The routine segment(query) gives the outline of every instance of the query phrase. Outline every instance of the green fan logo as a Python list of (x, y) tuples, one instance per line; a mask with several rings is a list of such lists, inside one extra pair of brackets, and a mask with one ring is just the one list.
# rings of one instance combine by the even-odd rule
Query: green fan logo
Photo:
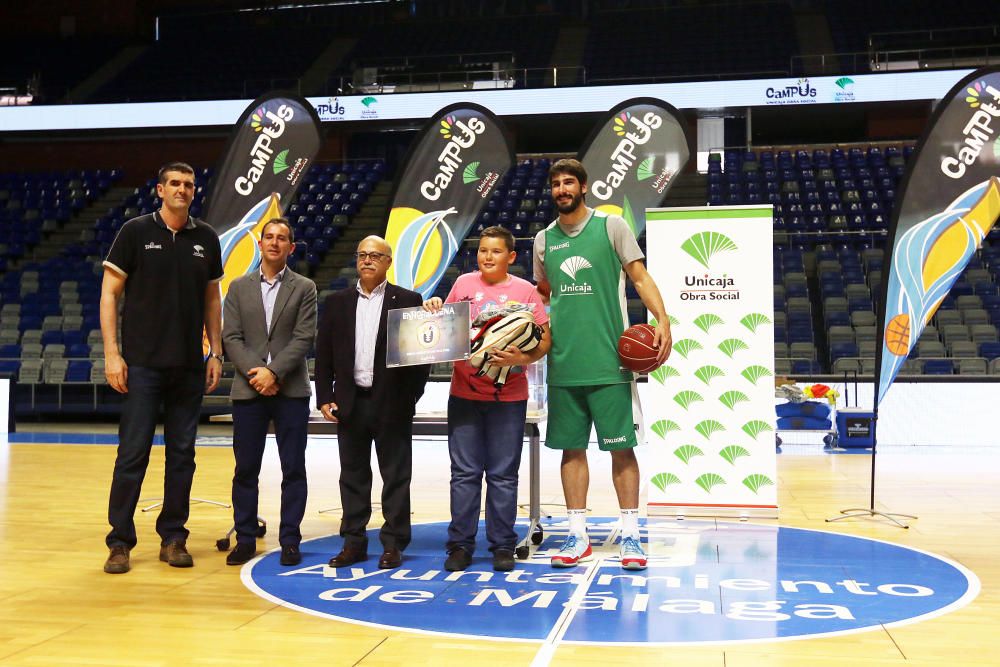
[(681, 245), (682, 249), (707, 269), (712, 258), (718, 253), (738, 250), (737, 245), (726, 235), (716, 232), (701, 232), (690, 237)]
[(685, 410), (687, 410), (692, 403), (702, 401), (704, 400), (701, 395), (693, 391), (687, 390), (678, 393), (674, 396), (673, 400)]
[(476, 161), (468, 164), (463, 171), (463, 183), (467, 185), (477, 181), (481, 178), (477, 173), (480, 162)]
[(652, 484), (661, 491), (665, 491), (667, 486), (681, 483), (681, 480), (677, 476), (672, 473), (666, 472), (662, 472), (653, 476), (651, 480)]
[(371, 105), (377, 102), (377, 98), (369, 96), (362, 99), (361, 102), (366, 108), (370, 108)]
[(711, 438), (713, 433), (717, 432), (726, 431), (725, 426), (719, 421), (711, 419), (701, 421), (695, 426), (695, 430), (703, 436), (706, 440)]
[(666, 439), (666, 434), (673, 431), (681, 431), (680, 427), (677, 423), (670, 420), (660, 419), (652, 424), (650, 428), (656, 435), (662, 439)]
[(277, 175), (283, 172), (289, 168), (287, 160), (289, 149), (285, 149), (277, 154), (274, 162), (272, 166), (274, 175)]
[(743, 350), (748, 350), (749, 346), (742, 340), (734, 338), (730, 338), (722, 341), (717, 347), (722, 352), (732, 359), (736, 352)]
[(707, 365), (699, 368), (695, 371), (695, 376), (705, 384), (709, 385), (714, 378), (721, 377), (725, 375), (724, 371), (718, 367), (713, 365)]
[(750, 489), (753, 493), (757, 494), (760, 488), (764, 486), (773, 486), (774, 482), (768, 477), (762, 474), (751, 474), (742, 480), (743, 485)]
[(718, 400), (729, 409), (734, 410), (737, 404), (743, 402), (749, 402), (750, 400), (746, 394), (737, 390), (731, 390), (720, 395)]
[(642, 181), (646, 180), (654, 176), (656, 172), (654, 171), (655, 156), (650, 156), (640, 163), (637, 168), (637, 180)]
[(750, 456), (750, 452), (744, 447), (737, 445), (730, 445), (719, 451), (719, 455), (731, 464), (735, 465), (735, 460), (740, 457), (746, 457)]
[(715, 326), (724, 324), (724, 320), (718, 315), (710, 313), (699, 315), (694, 321), (694, 325), (706, 333), (709, 333), (711, 328)]
[(673, 344), (673, 349), (683, 356), (686, 360), (691, 352), (704, 349), (702, 345), (697, 341), (692, 339), (682, 339)]
[(741, 372), (741, 375), (753, 384), (756, 385), (758, 380), (764, 377), (772, 376), (774, 374), (767, 368), (760, 365), (750, 365)]
[(855, 101), (855, 94), (853, 90), (855, 82), (852, 78), (844, 76), (839, 78), (834, 81), (836, 87), (833, 97), (833, 102), (851, 102)]
[(696, 478), (695, 483), (707, 493), (711, 493), (712, 488), (718, 485), (724, 485), (726, 482), (721, 476), (716, 473), (706, 473)]
[(657, 382), (661, 385), (665, 383), (666, 379), (670, 377), (680, 377), (680, 372), (672, 366), (666, 364), (651, 372), (649, 375)]
[(703, 456), (704, 454), (702, 450), (695, 445), (687, 444), (688, 445), (683, 445), (674, 450), (673, 454), (683, 462), (683, 463), (688, 464), (691, 459), (696, 456)]
[(740, 323), (749, 330), (754, 333), (756, 333), (757, 328), (763, 325), (771, 323), (771, 319), (762, 313), (749, 313), (740, 320)]
[(774, 430), (772, 426), (763, 420), (751, 420), (742, 426), (743, 431), (756, 440), (758, 435), (763, 432), (772, 431)]

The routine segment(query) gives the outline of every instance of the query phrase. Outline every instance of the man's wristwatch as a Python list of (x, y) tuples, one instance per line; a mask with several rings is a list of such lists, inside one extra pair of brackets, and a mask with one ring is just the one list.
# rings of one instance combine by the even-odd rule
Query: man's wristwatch
[(207, 356), (210, 358), (214, 358), (222, 362), (224, 361), (224, 358), (222, 354), (213, 352), (209, 352), (211, 353)]

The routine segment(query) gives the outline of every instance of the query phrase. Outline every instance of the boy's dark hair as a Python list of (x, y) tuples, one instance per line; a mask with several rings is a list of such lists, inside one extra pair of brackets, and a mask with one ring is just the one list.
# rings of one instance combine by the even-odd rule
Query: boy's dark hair
[(483, 230), (480, 235), (480, 239), (485, 238), (498, 238), (503, 239), (508, 250), (511, 252), (515, 251), (515, 239), (511, 232), (505, 228), (500, 226), (490, 226)]

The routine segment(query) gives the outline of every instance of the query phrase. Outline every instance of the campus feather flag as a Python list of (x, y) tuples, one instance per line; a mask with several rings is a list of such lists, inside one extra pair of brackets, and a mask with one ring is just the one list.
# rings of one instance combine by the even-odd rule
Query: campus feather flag
[(498, 118), (486, 108), (470, 103), (459, 103), (442, 108), (425, 125), (406, 157), (405, 166), (392, 194), (385, 237), (393, 251), (393, 261), (388, 273), (389, 281), (422, 294), (426, 300), (432, 295), (464, 238), (487, 203), (495, 187), (514, 164), (514, 154), (505, 129)]
[(645, 209), (662, 205), (676, 176), (687, 163), (690, 153), (684, 119), (674, 107), (658, 99), (643, 97), (624, 101), (609, 111), (591, 132), (578, 156), (588, 175), (588, 200), (597, 210), (624, 217), (637, 237), (645, 229)]
[(901, 191), (901, 200), (893, 215), (888, 240), (889, 259), (883, 293), (879, 333), (881, 342), (876, 363), (877, 407), (927, 324), (1000, 215), (1000, 85), (1000, 69), (980, 69), (960, 81), (941, 101), (918, 145)]
[(320, 121), (313, 107), (301, 97), (276, 93), (268, 93), (255, 100), (240, 117), (235, 126), (226, 150), (217, 166), (211, 183), (205, 217), (220, 236), (224, 274), (221, 286), (223, 298), (232, 280), (255, 269), (260, 261), (260, 252), (257, 244), (263, 224), (272, 218), (281, 216), (282, 212), (294, 198), (321, 145)]

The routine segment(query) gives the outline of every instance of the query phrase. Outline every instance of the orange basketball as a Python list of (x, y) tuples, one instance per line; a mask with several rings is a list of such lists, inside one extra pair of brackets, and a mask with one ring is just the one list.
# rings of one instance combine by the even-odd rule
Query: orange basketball
[(620, 360), (623, 366), (637, 373), (649, 373), (660, 365), (657, 361), (658, 350), (653, 346), (655, 329), (647, 324), (637, 324), (627, 329), (620, 337), (618, 343), (618, 352)]
[(895, 316), (887, 323), (884, 336), (886, 347), (893, 355), (901, 357), (907, 356), (910, 350), (910, 323), (908, 314), (902, 313)]

